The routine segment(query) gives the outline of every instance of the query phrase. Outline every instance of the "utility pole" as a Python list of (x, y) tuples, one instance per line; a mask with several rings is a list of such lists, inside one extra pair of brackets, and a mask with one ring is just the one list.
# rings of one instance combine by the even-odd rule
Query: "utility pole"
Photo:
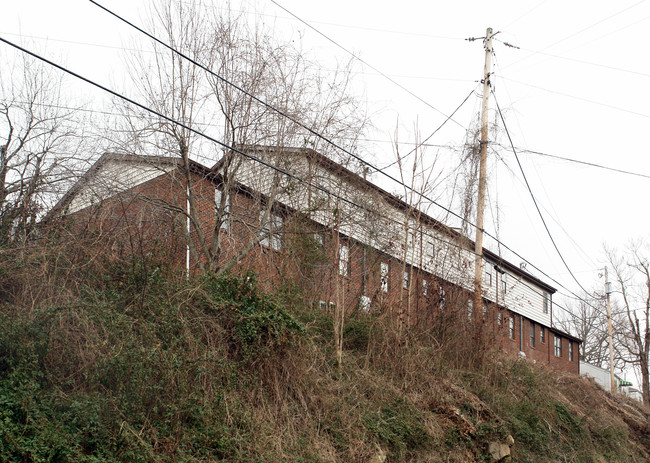
[(488, 130), (488, 102), (491, 86), (490, 80), (492, 63), (492, 28), (487, 28), (484, 42), (485, 52), (485, 57), (483, 82), (483, 91), (481, 121), (480, 158), (476, 227), (475, 250), (475, 273), (474, 296), (474, 306), (477, 311), (483, 306), (482, 297), (483, 243), (483, 229), (486, 185)]
[(605, 280), (605, 286), (607, 306), (608, 327), (609, 345), (609, 364), (610, 372), (611, 392), (614, 393), (616, 392), (615, 384), (614, 365), (613, 340), (613, 330), (611, 310), (610, 299), (611, 288), (611, 284), (608, 278), (608, 269), (606, 266), (604, 270)]

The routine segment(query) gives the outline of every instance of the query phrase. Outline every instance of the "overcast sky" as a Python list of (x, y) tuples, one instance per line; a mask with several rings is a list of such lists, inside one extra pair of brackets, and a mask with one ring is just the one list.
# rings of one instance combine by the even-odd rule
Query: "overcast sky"
[[(569, 162), (551, 156), (568, 158), (650, 176), (648, 137), (650, 121), (650, 67), (649, 50), (650, 1), (468, 1), (442, 2), (365, 0), (316, 2), (293, 0), (251, 0), (243, 3), (232, 1), (232, 9), (246, 9), (248, 17), (265, 22), (284, 38), (302, 39), (302, 46), (327, 68), (350, 59), (349, 51), (364, 60), (356, 64), (356, 89), (366, 97), (368, 112), (377, 128), (367, 136), (371, 162), (383, 167), (395, 160), (392, 145), (398, 125), (400, 141), (412, 143), (416, 126), (423, 139), (437, 128), (472, 91), (476, 91), (452, 119), (430, 140), (426, 155), (438, 160), (437, 167), (454, 165), (454, 148), (464, 143), (465, 131), (478, 116), (484, 55), (482, 40), (466, 41), (470, 37), (483, 37), (488, 26), (495, 31), (494, 94), (490, 102), (490, 122), (497, 122), (499, 145), (490, 145), (489, 211), (498, 211), (499, 239), (572, 291), (580, 292), (548, 237), (529, 194), (495, 107), (497, 101), (527, 178), (556, 244), (574, 274), (587, 290), (602, 284), (597, 270), (603, 266), (602, 245), (623, 246), (629, 239), (648, 238), (650, 218), (646, 201), (650, 179)], [(133, 33), (86, 0), (45, 1), (25, 0), (3, 3), (0, 19), (0, 36), (37, 48), (40, 52), (101, 83), (124, 88), (123, 49), (130, 46)], [(110, 1), (110, 9), (141, 22), (144, 2)], [(105, 102), (98, 93), (80, 82), (71, 84), (99, 110)], [(497, 221), (488, 214), (485, 228), (494, 235)], [(3, 43), (0, 56), (9, 57), (16, 53)], [(530, 272), (567, 292), (528, 265)], [(505, 252), (505, 256), (516, 264), (522, 260)], [(495, 242), (487, 242), (492, 251), (499, 251)], [(399, 149), (405, 153), (411, 148), (407, 143)], [(442, 217), (442, 210), (432, 211), (435, 217)], [(292, 13), (317, 30), (297, 20)]]

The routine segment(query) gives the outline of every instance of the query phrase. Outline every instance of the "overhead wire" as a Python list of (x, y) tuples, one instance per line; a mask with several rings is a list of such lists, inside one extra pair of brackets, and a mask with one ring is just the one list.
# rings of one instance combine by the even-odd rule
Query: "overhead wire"
[[(404, 184), (393, 176), (380, 169), (351, 151), (346, 149), (290, 115), (256, 96), (198, 62), (131, 22), (93, 0), (88, 0), (93, 4), (133, 28), (142, 33), (164, 47), (228, 85), (229, 85), (248, 96), (258, 103), (284, 117), (315, 136), (348, 155), (397, 184), (405, 187), (411, 192), (418, 195), (439, 207), (447, 211), (460, 220), (467, 221), (467, 219), (454, 212), (447, 209), (436, 201), (423, 195), (409, 186)], [(447, 120), (455, 121), (449, 117)]]
[[(570, 34), (544, 47), (541, 51), (544, 51), (557, 45), (584, 32), (625, 12), (645, 2), (645, 0), (641, 0), (636, 3), (616, 12), (585, 27), (576, 32)], [(508, 67), (513, 66), (535, 55), (537, 53), (533, 53), (507, 66)]]
[[(147, 111), (152, 111), (145, 106), (114, 91), (61, 66), (7, 40), (0, 37), (1, 41), (51, 65), (62, 71), (67, 73), (130, 103)], [(254, 161), (273, 169), (286, 175), (292, 175), (287, 172), (254, 157), (229, 146), (190, 127), (172, 119), (167, 116), (157, 113), (158, 116), (170, 122), (175, 122), (194, 133), (200, 134), (209, 140), (221, 146), (234, 151)], [(519, 258), (525, 261), (552, 281), (564, 287), (563, 285), (501, 241), (486, 231), (486, 235), (494, 239)], [(418, 192), (415, 192), (424, 199), (448, 212), (449, 214), (466, 222), (473, 227), (477, 227), (472, 222), (424, 195)], [(371, 164), (346, 150), (339, 148), (351, 155), (375, 170), (380, 172), (399, 184), (403, 183), (387, 175)], [(140, 30), (153, 39), (192, 62), (197, 66), (201, 65), (186, 57), (180, 53), (144, 31)], [(277, 110), (253, 95), (241, 90), (253, 98), (257, 101), (273, 110)], [(321, 135), (314, 132), (314, 134), (331, 143), (335, 146), (338, 146)], [(312, 185), (313, 187), (326, 193), (328, 191), (317, 185)], [(92, 0), (89, 0), (93, 3), (110, 13), (116, 15)], [(350, 203), (350, 201), (340, 197), (345, 202)], [(300, 126), (305, 126), (296, 121)], [(227, 81), (229, 84), (237, 86)], [(403, 185), (408, 189), (408, 185)], [(120, 19), (128, 23), (128, 22), (121, 18)], [(137, 26), (131, 25), (137, 29)]]
[(275, 0), (269, 0), (276, 6), (292, 16), (297, 20), (321, 36), (371, 69), (384, 77), (389, 81), (431, 109), (446, 117), (459, 126), (464, 128), (464, 126), (424, 99), (377, 68), (330, 37), (280, 4)]
[(448, 121), (450, 119), (454, 116), (475, 92), (476, 87), (469, 92), (469, 93), (453, 112), (429, 135), (420, 143), (415, 143), (416, 146), (410, 151), (399, 159), (381, 168), (381, 170), (387, 169), (393, 166), (399, 162), (402, 162), (412, 154), (417, 151), (418, 148), (422, 146), (426, 146), (426, 143), (437, 133), (441, 130)]
[(512, 150), (521, 172), (526, 185), (542, 223), (558, 255), (571, 276), (581, 289), (586, 293), (589, 293), (582, 285), (573, 273), (557, 245), (548, 227), (531, 188), (518, 155), (506, 124), (495, 94), (491, 92), (495, 98), (495, 102), (499, 116), (504, 126), (504, 129), (511, 145)]
[(501, 76), (502, 79), (532, 88), (544, 91), (550, 93), (562, 96), (608, 108), (627, 113), (639, 116), (646, 118), (650, 118), (650, 115), (627, 109), (594, 100), (554, 90), (531, 84), (520, 81), (514, 79), (508, 78)]
[(559, 160), (597, 168), (618, 173), (639, 177), (643, 178), (650, 179), (650, 175), (617, 168), (609, 166), (606, 166), (587, 161), (583, 161), (566, 157), (555, 155), (550, 154), (538, 151), (518, 148), (517, 149), (519, 153), (524, 153), (537, 155), (550, 158)]
[[(354, 207), (360, 208), (367, 212), (378, 214), (378, 210), (368, 208), (334, 192), (324, 187), (304, 179), (301, 177), (282, 168), (269, 163), (259, 158), (237, 148), (220, 141), (186, 124), (134, 100), (120, 93), (79, 74), (40, 55), (10, 41), (0, 37), (0, 41), (14, 48), (53, 67), (78, 79), (115, 97), (120, 99), (170, 123), (174, 124), (226, 149), (238, 154), (250, 160), (286, 176), (299, 181), (305, 185), (314, 188), (347, 204)], [(427, 235), (427, 237), (442, 241), (448, 245), (461, 249), (473, 254), (473, 250), (467, 248), (461, 245), (444, 240), (434, 235)], [(387, 215), (380, 215), (378, 216), (403, 226), (403, 223), (399, 222), (395, 219)]]

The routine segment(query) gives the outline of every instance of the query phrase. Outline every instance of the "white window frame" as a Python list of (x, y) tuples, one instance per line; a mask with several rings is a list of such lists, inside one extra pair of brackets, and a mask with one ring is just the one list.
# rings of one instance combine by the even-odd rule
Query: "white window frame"
[(410, 274), (409, 270), (404, 270), (403, 273), (402, 287), (403, 289), (407, 289), (409, 288), (410, 278)]
[(550, 296), (548, 292), (544, 291), (543, 294), (543, 312), (544, 314), (548, 314), (549, 312), (549, 308)]
[(554, 355), (561, 358), (562, 356), (562, 345), (561, 338), (556, 335), (554, 335)]
[(339, 276), (349, 277), (350, 273), (350, 250), (348, 245), (340, 242), (339, 247)]
[[(282, 227), (283, 229), (284, 220), (282, 216), (276, 213), (270, 212), (269, 220), (262, 224), (263, 236), (259, 243), (262, 245), (278, 251), (282, 249)], [(263, 222), (265, 212), (263, 209), (260, 213), (260, 222)]]
[(486, 283), (485, 287), (491, 287), (492, 285), (492, 277), (493, 279), (492, 272), (492, 266), (488, 262), (484, 262), (484, 271), (485, 277), (484, 279)]
[(361, 295), (359, 301), (359, 309), (365, 313), (369, 313), (370, 312), (371, 304), (371, 299), (367, 296), (365, 295)]
[[(226, 201), (224, 206), (223, 215), (221, 218), (221, 222), (220, 229), (224, 230), (228, 230), (230, 225), (230, 217), (231, 199), (229, 194), (226, 194)], [(217, 187), (215, 187), (215, 213), (219, 213), (219, 208), (221, 204), (223, 193), (223, 191)]]
[(510, 339), (515, 339), (515, 319), (513, 315), (509, 316), (509, 335)]
[(529, 343), (530, 347), (535, 347), (535, 343), (536, 339), (535, 334), (535, 326), (534, 322), (531, 321), (529, 331), (530, 331), (529, 336)]
[(381, 261), (380, 266), (380, 276), (381, 290), (385, 293), (389, 293), (389, 279), (390, 267), (388, 262)]
[(540, 328), (540, 343), (544, 344), (546, 340), (545, 332), (545, 328), (546, 327), (542, 326)]

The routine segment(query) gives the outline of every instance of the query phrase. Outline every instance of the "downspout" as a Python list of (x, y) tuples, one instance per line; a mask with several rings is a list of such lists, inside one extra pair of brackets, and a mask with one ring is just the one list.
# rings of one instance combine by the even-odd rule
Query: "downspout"
[[(551, 348), (552, 350), (550, 339), (550, 330), (547, 330), (547, 335), (546, 339), (548, 355), (548, 361), (549, 367), (551, 364)], [(550, 324), (549, 322), (551, 329), (553, 326), (553, 311), (552, 294), (553, 293), (549, 292), (549, 306)]]
[(520, 315), (520, 352), (523, 352), (523, 317), (524, 316)]
[(186, 220), (187, 242), (186, 249), (186, 279), (189, 280), (190, 276), (190, 242), (191, 238), (190, 231), (190, 201), (189, 197), (190, 193), (188, 184), (186, 187), (186, 211), (187, 215)]

